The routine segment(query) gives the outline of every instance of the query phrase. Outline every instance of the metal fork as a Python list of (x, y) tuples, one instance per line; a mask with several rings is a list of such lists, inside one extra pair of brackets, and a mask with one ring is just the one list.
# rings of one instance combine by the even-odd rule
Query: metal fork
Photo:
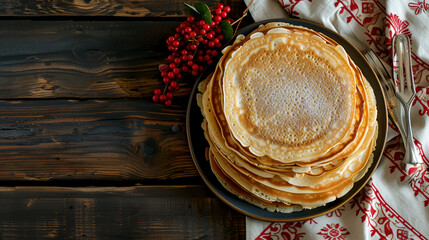
[[(405, 149), (406, 149), (404, 159), (405, 164), (418, 164), (419, 162), (416, 148), (415, 148), (413, 135), (412, 131), (411, 124), (410, 112), (412, 103), (416, 95), (416, 92), (414, 84), (414, 79), (412, 70), (410, 40), (406, 35), (398, 34), (393, 38), (392, 47), (392, 55), (394, 62), (397, 58), (398, 66), (398, 71), (393, 70), (393, 78), (395, 82), (395, 93), (397, 97), (403, 105), (405, 111), (405, 115), (406, 136), (406, 141), (404, 141)], [(396, 82), (399, 82), (399, 86), (396, 85)]]
[(371, 50), (365, 52), (364, 55), (370, 65), (373, 69), (376, 74), (385, 96), (389, 115), (389, 117), (392, 121), (397, 127), (404, 143), (404, 148), (406, 145), (406, 137), (407, 135), (404, 128), (403, 120), (402, 116), (403, 108), (401, 104), (398, 101), (395, 93), (393, 81), (389, 71), (384, 64), (376, 54)]

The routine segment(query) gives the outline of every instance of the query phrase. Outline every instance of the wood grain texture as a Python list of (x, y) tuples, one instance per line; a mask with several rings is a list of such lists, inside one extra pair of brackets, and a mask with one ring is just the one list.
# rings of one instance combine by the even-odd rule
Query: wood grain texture
[[(123, 21), (16, 21), (0, 21), (0, 99), (33, 98), (150, 98), (155, 88), (160, 86), (160, 75), (158, 69), (158, 65), (165, 62), (167, 54), (165, 40), (179, 22)], [(177, 96), (188, 96), (193, 80), (184, 80), (180, 85), (182, 90), (176, 93)]]
[(70, 180), (83, 179), (124, 180), (162, 180), (188, 178), (198, 176), (190, 155), (185, 132), (185, 105), (175, 105), (170, 108), (144, 100), (118, 99), (108, 100), (40, 100), (0, 101), (0, 180), (47, 180), (66, 179)]
[(206, 187), (198, 186), (142, 186), (138, 187), (67, 188), (53, 187), (0, 187), (0, 239), (148, 239), (245, 239), (245, 220), (243, 215), (237, 213), (217, 199)]
[(2, 0), (0, 7), (0, 16), (109, 16), (132, 17), (182, 17), (187, 15), (184, 11), (183, 2), (191, 4), (201, 1), (206, 3), (210, 8), (214, 8), (217, 4), (221, 3), (226, 4), (232, 7), (231, 16), (236, 17), (240, 16), (245, 7), (243, 0), (191, 0), (186, 1), (170, 0), (164, 0), (160, 1), (154, 0), (69, 0)]

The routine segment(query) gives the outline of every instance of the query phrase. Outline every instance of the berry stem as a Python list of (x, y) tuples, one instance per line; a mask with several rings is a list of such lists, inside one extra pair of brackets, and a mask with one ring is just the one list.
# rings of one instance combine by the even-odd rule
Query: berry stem
[(231, 24), (231, 26), (233, 26), (237, 23), (240, 24), (241, 20), (245, 17), (247, 16), (247, 12), (245, 12), (242, 16)]
[(167, 89), (169, 85), (170, 84), (165, 84), (163, 91), (163, 94), (165, 94)]
[(254, 0), (252, 0), (249, 4), (247, 8), (243, 11), (243, 13), (242, 17), (241, 17), (236, 21), (232, 24), (230, 25), (234, 25), (238, 20), (237, 27), (235, 29), (234, 33), (232, 37), (225, 45), (229, 44), (230, 41), (234, 38), (241, 23), (242, 19), (246, 16), (247, 16), (248, 9), (249, 9), (252, 4), (253, 4)]

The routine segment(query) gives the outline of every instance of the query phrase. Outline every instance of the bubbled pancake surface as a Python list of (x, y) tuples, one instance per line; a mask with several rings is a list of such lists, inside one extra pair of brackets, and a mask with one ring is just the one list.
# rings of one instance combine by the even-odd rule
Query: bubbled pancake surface
[(242, 146), (248, 147), (253, 154), (261, 156), (266, 155), (283, 162), (288, 162), (298, 158), (310, 158), (327, 151), (332, 145), (342, 139), (348, 131), (353, 122), (355, 98), (355, 76), (349, 67), (348, 60), (336, 51), (334, 46), (327, 45), (322, 39), (304, 35), (299, 32), (288, 31), (284, 33), (269, 33), (251, 39), (244, 43), (240, 49), (236, 51), (226, 65), (223, 85), (224, 103), (225, 115), (232, 133)]
[[(354, 183), (363, 176), (371, 164), (377, 129), (375, 99), (370, 86), (360, 71), (338, 44), (325, 36), (308, 29), (280, 23), (272, 23), (261, 26), (250, 35), (237, 37), (233, 45), (226, 48), (214, 72), (199, 87), (201, 93), (196, 96), (204, 118), (202, 126), (210, 146), (208, 156), (214, 174), (228, 191), (253, 204), (271, 211), (288, 212), (321, 206), (342, 196), (352, 188)], [(231, 91), (226, 84), (230, 76), (244, 71), (246, 65), (242, 66), (237, 54), (248, 42), (268, 36), (264, 42), (272, 43), (281, 38), (294, 39), (291, 35), (298, 35), (298, 39), (315, 40), (320, 46), (327, 45), (334, 57), (330, 58), (332, 68), (325, 71), (339, 70), (339, 79), (337, 83), (327, 81), (322, 84), (332, 84), (331, 88), (346, 89), (351, 91), (336, 94), (347, 100), (349, 105), (341, 111), (346, 111), (341, 121), (349, 123), (340, 134), (332, 133), (338, 139), (322, 141), (319, 145), (319, 154), (304, 154), (298, 147), (307, 144), (302, 139), (300, 144), (284, 145), (286, 152), (296, 154), (294, 158), (288, 157), (284, 158), (258, 153), (251, 149), (252, 145), (246, 146), (234, 135), (231, 127), (232, 123), (228, 118), (228, 112), (238, 102), (227, 102), (226, 92)], [(263, 97), (268, 93), (262, 90), (276, 76), (281, 88), (289, 88), (280, 81), (288, 81), (272, 74), (271, 69), (265, 72), (272, 77), (257, 76), (267, 84), (251, 84), (236, 91), (248, 91)], [(258, 117), (266, 119), (265, 112), (249, 113), (254, 119)], [(289, 119), (279, 118), (277, 124), (282, 126), (290, 124)], [(301, 114), (307, 106), (296, 105), (294, 111)], [(260, 111), (261, 107), (256, 105), (257, 100), (252, 102), (249, 108)], [(309, 133), (300, 129), (295, 129), (296, 134), (302, 136)], [(268, 125), (259, 121), (258, 127)], [(265, 144), (270, 147), (273, 143), (269, 140)], [(250, 52), (254, 51), (258, 52), (257, 48), (249, 48)], [(304, 79), (297, 77), (298, 85)], [(252, 64), (248, 69), (254, 68), (259, 65)], [(323, 102), (330, 95), (319, 99)], [(339, 81), (345, 86), (337, 87)], [(335, 109), (335, 107), (329, 106), (324, 109)], [(289, 76), (296, 76), (297, 73), (290, 73)], [(299, 47), (295, 51), (305, 51)], [(253, 58), (248, 57), (248, 63)], [(253, 55), (247, 52), (246, 56)], [(339, 109), (345, 106), (336, 106)], [(298, 127), (306, 126), (304, 123)], [(315, 78), (311, 81), (319, 81)]]

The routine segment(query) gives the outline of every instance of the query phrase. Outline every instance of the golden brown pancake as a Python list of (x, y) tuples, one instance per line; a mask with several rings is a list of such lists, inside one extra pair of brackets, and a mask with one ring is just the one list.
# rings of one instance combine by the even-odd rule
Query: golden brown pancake
[(321, 206), (347, 193), (364, 174), (371, 164), (377, 129), (375, 99), (371, 88), (360, 71), (341, 46), (324, 35), (305, 28), (281, 23), (271, 23), (260, 27), (247, 36), (238, 36), (233, 45), (226, 48), (214, 72), (200, 86), (197, 100), (205, 119), (202, 125), (209, 144), (209, 160), (214, 173), (225, 188), (247, 201), (260, 207), (273, 211), (287, 212)]

